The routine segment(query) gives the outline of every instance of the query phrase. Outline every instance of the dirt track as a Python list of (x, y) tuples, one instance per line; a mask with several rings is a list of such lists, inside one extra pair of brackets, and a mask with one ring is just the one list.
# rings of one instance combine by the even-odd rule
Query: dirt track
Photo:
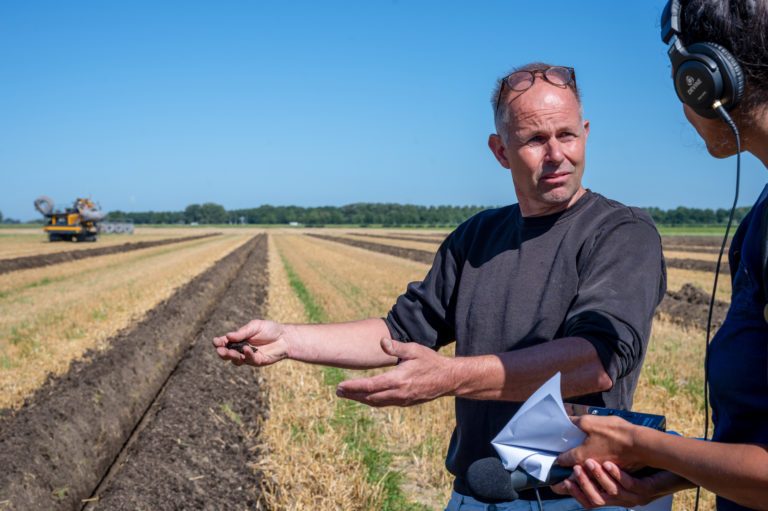
[(334, 236), (315, 234), (306, 234), (308, 236), (344, 244), (373, 251), (387, 254), (424, 263), (430, 264), (434, 261), (435, 252), (430, 251), (406, 248), (359, 240), (356, 240)]
[[(81, 509), (82, 501), (95, 493), (100, 499), (93, 507), (101, 509), (205, 509), (258, 508), (257, 477), (247, 465), (259, 454), (246, 448), (253, 443), (253, 414), (263, 398), (257, 378), (252, 370), (237, 370), (215, 358), (209, 338), (264, 312), (266, 273), (266, 235), (261, 236), (239, 248), (153, 309), (141, 323), (111, 339), (112, 348), (75, 363), (65, 376), (50, 380), (17, 411), (4, 410), (0, 422), (0, 502), (6, 501), (4, 509)], [(101, 483), (111, 466), (110, 476)]]
[[(665, 261), (668, 268), (702, 271), (714, 273), (716, 269), (716, 261), (710, 261), (682, 258), (666, 258)], [(730, 269), (726, 259), (724, 258), (720, 268), (721, 274), (729, 275)]]
[(361, 237), (385, 239), (405, 241), (415, 241), (427, 243), (439, 243), (443, 241), (447, 235), (434, 235), (430, 234), (416, 235), (391, 235), (355, 232), (349, 232), (346, 234)]
[(14, 271), (35, 268), (93, 257), (130, 251), (200, 239), (220, 235), (220, 233), (209, 233), (201, 235), (150, 241), (135, 242), (83, 250), (77, 250), (33, 256), (20, 257), (0, 260), (0, 274), (7, 273)]

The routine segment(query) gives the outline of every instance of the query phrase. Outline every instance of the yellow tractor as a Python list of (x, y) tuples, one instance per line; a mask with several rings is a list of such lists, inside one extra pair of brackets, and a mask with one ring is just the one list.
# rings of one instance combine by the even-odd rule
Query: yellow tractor
[(35, 199), (34, 206), (46, 219), (44, 230), (48, 235), (50, 241), (70, 240), (75, 241), (96, 241), (99, 230), (98, 224), (106, 216), (92, 200), (83, 198), (76, 199), (72, 207), (57, 209), (54, 204), (53, 200), (45, 196)]

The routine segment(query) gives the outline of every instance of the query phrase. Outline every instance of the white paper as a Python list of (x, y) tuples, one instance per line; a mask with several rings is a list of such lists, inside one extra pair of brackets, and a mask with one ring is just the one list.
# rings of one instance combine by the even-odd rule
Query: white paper
[(538, 389), (524, 404), (493, 440), (492, 444), (498, 453), (505, 468), (509, 471), (519, 468), (541, 481), (545, 481), (556, 458), (561, 453), (580, 445), (587, 436), (571, 422), (564, 408), (560, 390), (561, 376), (559, 372)]

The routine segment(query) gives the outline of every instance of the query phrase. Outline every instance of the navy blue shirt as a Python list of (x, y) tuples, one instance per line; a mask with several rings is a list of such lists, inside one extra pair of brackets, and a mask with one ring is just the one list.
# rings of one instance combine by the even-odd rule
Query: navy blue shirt
[[(729, 257), (732, 279), (732, 300), (726, 319), (709, 346), (709, 380), (714, 429), (713, 440), (719, 442), (768, 444), (768, 326), (763, 312), (766, 302), (763, 286), (762, 242), (764, 229), (762, 223), (764, 208), (768, 207), (768, 186), (766, 186), (755, 205), (740, 225), (732, 241)], [(749, 509), (718, 496), (717, 503), (718, 510), (742, 510)]]

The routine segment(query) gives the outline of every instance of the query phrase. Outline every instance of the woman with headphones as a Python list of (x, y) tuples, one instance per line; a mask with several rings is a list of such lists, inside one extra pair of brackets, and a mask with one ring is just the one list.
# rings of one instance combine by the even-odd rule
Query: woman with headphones
[[(715, 429), (711, 441), (684, 438), (633, 425), (618, 418), (583, 416), (574, 421), (588, 436), (583, 445), (558, 457), (559, 465), (574, 466), (574, 476), (555, 487), (556, 492), (569, 493), (587, 507), (606, 505), (634, 506), (682, 489), (701, 486), (717, 494), (717, 510), (768, 509), (768, 189), (767, 185), (733, 237), (729, 255), (733, 291), (730, 309), (725, 320), (706, 351), (705, 376), (708, 381)], [(703, 139), (711, 155), (720, 159), (748, 150), (768, 168), (768, 0), (670, 0), (662, 16), (662, 38), (668, 45), (676, 92), (684, 105), (685, 115)], [(630, 470), (647, 465), (662, 470), (646, 478), (632, 477), (618, 467)]]

